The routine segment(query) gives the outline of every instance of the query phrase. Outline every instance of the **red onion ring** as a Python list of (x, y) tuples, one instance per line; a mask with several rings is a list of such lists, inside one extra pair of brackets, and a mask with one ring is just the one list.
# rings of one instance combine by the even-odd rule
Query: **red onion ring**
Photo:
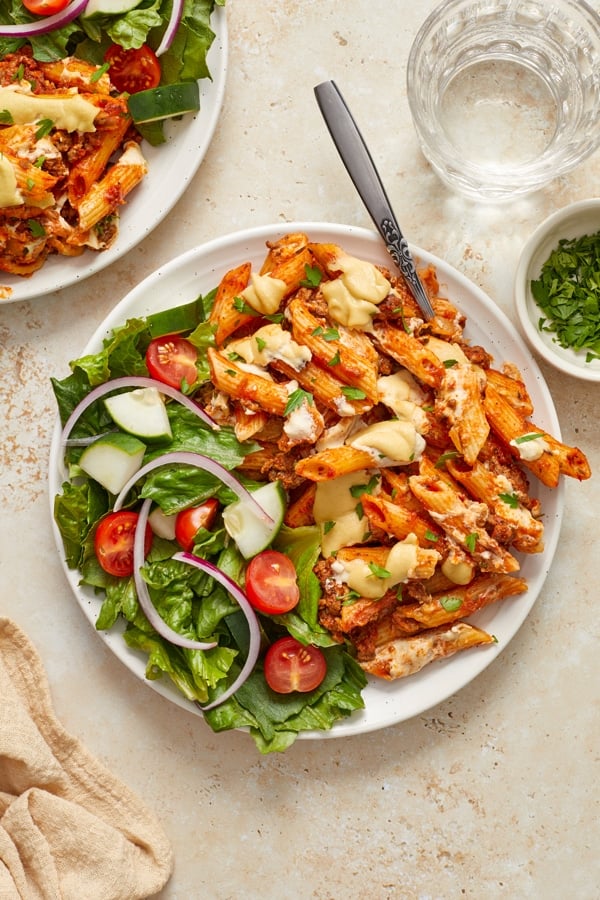
[(187, 552), (180, 552), (174, 555), (173, 559), (193, 566), (210, 575), (224, 587), (238, 603), (247, 620), (250, 633), (249, 648), (246, 660), (238, 676), (232, 683), (217, 699), (206, 705), (197, 704), (204, 712), (221, 704), (236, 692), (241, 685), (245, 682), (253, 670), (259, 655), (261, 640), (260, 630), (257, 617), (245, 594), (240, 588), (228, 575), (208, 561)]
[(113, 511), (118, 511), (123, 504), (125, 497), (138, 480), (157, 468), (170, 464), (190, 465), (208, 472), (216, 477), (234, 492), (239, 499), (250, 504), (254, 509), (255, 513), (268, 525), (274, 525), (273, 519), (254, 498), (251, 492), (246, 489), (232, 473), (219, 463), (212, 459), (201, 454), (188, 451), (174, 451), (165, 453), (141, 467), (126, 483), (117, 497), (113, 506)]
[(161, 56), (165, 52), (169, 49), (181, 21), (184, 7), (184, 0), (173, 0), (170, 18), (158, 48), (155, 52), (157, 57)]
[(156, 632), (172, 644), (191, 650), (207, 650), (216, 647), (218, 642), (206, 642), (194, 641), (179, 634), (167, 625), (157, 611), (150, 596), (148, 588), (141, 574), (141, 570), (145, 559), (144, 550), (145, 534), (149, 512), (152, 500), (145, 500), (141, 507), (135, 533), (133, 555), (134, 581), (139, 603), (147, 619)]
[(91, 390), (74, 409), (68, 418), (62, 430), (60, 442), (60, 454), (62, 460), (67, 445), (70, 433), (78, 420), (85, 410), (96, 401), (112, 391), (122, 388), (135, 388), (154, 387), (161, 393), (180, 403), (197, 416), (214, 430), (220, 430), (220, 426), (200, 407), (189, 397), (180, 391), (153, 378), (142, 376), (123, 376), (104, 383)]
[(0, 36), (17, 38), (22, 37), (27, 37), (39, 35), (58, 29), (68, 24), (81, 14), (88, 4), (88, 0), (72, 0), (61, 12), (45, 17), (39, 21), (28, 23), (24, 23), (9, 25), (0, 24)]

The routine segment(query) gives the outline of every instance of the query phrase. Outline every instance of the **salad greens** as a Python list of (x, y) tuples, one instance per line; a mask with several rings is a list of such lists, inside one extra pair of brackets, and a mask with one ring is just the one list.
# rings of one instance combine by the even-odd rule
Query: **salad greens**
[(587, 351), (586, 362), (600, 358), (600, 232), (572, 239), (561, 239), (542, 267), (539, 278), (531, 282), (532, 296), (545, 315), (539, 319), (538, 327), (542, 331), (555, 333), (557, 341), (562, 347)]
[[(185, 698), (202, 705), (217, 698), (240, 672), (247, 648), (248, 628), (238, 605), (221, 585), (204, 573), (171, 557), (180, 549), (174, 542), (155, 536), (142, 572), (154, 604), (167, 625), (185, 636), (202, 641), (218, 640), (218, 646), (207, 651), (178, 648), (158, 635), (146, 620), (137, 600), (133, 577), (118, 578), (105, 573), (93, 552), (96, 524), (111, 508), (115, 498), (94, 481), (86, 477), (77, 463), (84, 447), (68, 446), (65, 454), (70, 476), (55, 499), (54, 515), (62, 538), (67, 566), (80, 571), (82, 585), (97, 593), (100, 601), (96, 629), (109, 630), (120, 620), (125, 623), (124, 639), (129, 647), (145, 655), (147, 679), (169, 678)], [(286, 634), (321, 648), (327, 659), (327, 675), (319, 687), (310, 693), (277, 694), (266, 685), (260, 660), (250, 677), (233, 696), (203, 714), (214, 731), (248, 727), (261, 753), (285, 750), (304, 729), (330, 729), (336, 721), (365, 706), (361, 694), (367, 678), (347, 648), (337, 643), (318, 622), (319, 582), (312, 570), (320, 555), (320, 531), (313, 526), (291, 529), (283, 525), (273, 546), (290, 557), (296, 568), (301, 600), (292, 612), (276, 616), (258, 615), (265, 646)], [(212, 326), (205, 320), (215, 292), (179, 307), (144, 318), (133, 318), (111, 332), (98, 352), (72, 361), (70, 376), (51, 380), (62, 424), (93, 387), (123, 375), (148, 375), (144, 354), (153, 336), (175, 332), (185, 323), (188, 338), (198, 349), (196, 388), (209, 380), (205, 349), (212, 344)], [(148, 444), (144, 463), (174, 450), (196, 451), (217, 460), (232, 471), (257, 447), (253, 442), (240, 443), (230, 427), (213, 430), (179, 403), (169, 403), (167, 407), (173, 438), (165, 445)], [(132, 490), (128, 506), (133, 507), (143, 498), (150, 498), (168, 515), (213, 496), (226, 505), (235, 499), (231, 491), (208, 472), (187, 466), (167, 465), (151, 472)], [(218, 518), (211, 531), (201, 529), (195, 538), (194, 554), (209, 560), (243, 587), (245, 561)], [(72, 431), (73, 438), (86, 438), (115, 428), (101, 399), (86, 409)], [(249, 490), (260, 485), (238, 476)]]
[[(28, 37), (0, 37), (0, 58), (29, 44), (35, 58), (43, 63), (74, 56), (94, 64), (103, 65), (105, 52), (113, 42), (126, 49), (138, 49), (143, 43), (156, 50), (169, 21), (172, 7), (172, 0), (142, 0), (139, 4), (128, 12), (111, 15), (96, 14), (88, 16), (84, 13), (63, 27), (45, 34)], [(170, 47), (160, 56), (161, 84), (172, 84), (211, 77), (207, 62), (207, 55), (216, 35), (209, 24), (215, 6), (225, 6), (226, 0), (185, 0), (181, 21)], [(39, 21), (39, 17), (31, 15), (19, 0), (0, 0), (0, 24), (18, 24)], [(139, 130), (154, 144), (163, 141), (162, 123), (153, 123), (152, 126), (140, 126)]]

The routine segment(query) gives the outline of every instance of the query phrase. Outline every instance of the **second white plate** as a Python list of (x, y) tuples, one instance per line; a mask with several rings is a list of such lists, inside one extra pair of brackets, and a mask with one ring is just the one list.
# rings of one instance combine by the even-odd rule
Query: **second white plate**
[(170, 122), (166, 125), (167, 142), (154, 148), (144, 141), (141, 148), (148, 163), (148, 174), (136, 188), (121, 211), (119, 233), (115, 242), (108, 250), (100, 252), (88, 251), (77, 257), (50, 256), (40, 270), (27, 279), (0, 272), (0, 284), (11, 288), (11, 294), (1, 304), (37, 298), (84, 280), (114, 263), (146, 237), (168, 214), (182, 195), (204, 158), (214, 134), (223, 102), (225, 88), (228, 52), (228, 39), (226, 13), (222, 7), (215, 7), (211, 20), (211, 27), (216, 36), (206, 58), (212, 79), (206, 78), (200, 81), (200, 110), (197, 115)]

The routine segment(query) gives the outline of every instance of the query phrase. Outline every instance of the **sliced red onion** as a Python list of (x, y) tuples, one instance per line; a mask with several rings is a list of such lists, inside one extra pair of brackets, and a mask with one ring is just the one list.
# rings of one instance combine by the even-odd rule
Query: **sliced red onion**
[(126, 376), (110, 380), (92, 389), (74, 409), (64, 425), (61, 436), (60, 459), (64, 458), (64, 450), (67, 445), (71, 431), (85, 410), (97, 400), (116, 390), (123, 388), (136, 388), (153, 387), (163, 394), (180, 403), (188, 409), (214, 430), (220, 430), (220, 426), (199, 406), (190, 398), (177, 389), (163, 383), (156, 379), (143, 376)]
[(81, 14), (88, 4), (89, 0), (72, 0), (62, 11), (53, 15), (44, 17), (38, 21), (27, 23), (23, 23), (10, 25), (0, 24), (0, 36), (12, 37), (14, 38), (27, 37), (39, 35), (58, 29), (68, 24)]
[(184, 7), (184, 0), (173, 0), (170, 18), (160, 43), (156, 51), (156, 57), (160, 56), (169, 49), (181, 21)]
[(157, 611), (151, 599), (147, 585), (142, 576), (140, 571), (144, 563), (145, 557), (144, 553), (145, 535), (149, 512), (152, 500), (145, 500), (141, 507), (135, 533), (133, 555), (134, 579), (137, 594), (140, 605), (148, 621), (158, 634), (171, 643), (187, 649), (198, 650), (207, 650), (216, 647), (218, 642), (206, 642), (194, 641), (179, 634), (167, 625)]
[(139, 479), (158, 468), (170, 464), (190, 465), (208, 472), (224, 483), (240, 499), (252, 506), (256, 514), (268, 525), (272, 526), (274, 523), (272, 518), (254, 498), (251, 492), (247, 490), (235, 476), (221, 464), (210, 458), (198, 453), (187, 451), (172, 451), (162, 455), (142, 466), (129, 480), (124, 486), (115, 501), (113, 508), (116, 512), (120, 509), (126, 496)]
[(210, 575), (224, 587), (238, 603), (247, 620), (250, 634), (247, 658), (238, 676), (232, 683), (217, 699), (206, 705), (197, 704), (204, 712), (221, 704), (236, 692), (247, 679), (253, 670), (260, 652), (261, 636), (257, 617), (245, 594), (235, 582), (224, 572), (213, 564), (190, 553), (184, 551), (174, 555), (173, 559), (193, 566)]

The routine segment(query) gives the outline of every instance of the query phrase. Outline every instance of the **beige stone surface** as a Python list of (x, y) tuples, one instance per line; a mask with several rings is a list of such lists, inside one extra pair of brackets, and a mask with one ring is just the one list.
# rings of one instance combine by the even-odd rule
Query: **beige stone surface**
[[(405, 68), (412, 37), (434, 3), (403, 0), (228, 0), (229, 67), (224, 107), (208, 154), (184, 197), (153, 233), (110, 269), (59, 293), (0, 308), (0, 491), (0, 612), (19, 623), (41, 651), (60, 721), (156, 810), (175, 847), (175, 871), (162, 900), (277, 898), (284, 900), (518, 898), (595, 900), (600, 894), (598, 807), (599, 671), (598, 480), (568, 484), (562, 536), (540, 597), (516, 637), (485, 672), (456, 695), (415, 718), (382, 731), (336, 740), (297, 742), (286, 754), (260, 757), (248, 737), (238, 732), (216, 736), (198, 719), (147, 689), (108, 651), (83, 616), (68, 587), (52, 537), (47, 489), (48, 452), (56, 415), (48, 378), (62, 375), (115, 303), (159, 264), (208, 239), (251, 226), (290, 221), (329, 221), (371, 227), (328, 136), (313, 97), (314, 84), (333, 77), (344, 93), (369, 142), (406, 235), (415, 244), (443, 258), (487, 292), (514, 322), (512, 283), (520, 249), (536, 225), (556, 208), (600, 193), (599, 154), (541, 192), (508, 206), (484, 207), (451, 194), (439, 182), (419, 153), (406, 101)], [(564, 438), (585, 450), (595, 473), (600, 469), (598, 385), (573, 380), (542, 364), (558, 413)]]

